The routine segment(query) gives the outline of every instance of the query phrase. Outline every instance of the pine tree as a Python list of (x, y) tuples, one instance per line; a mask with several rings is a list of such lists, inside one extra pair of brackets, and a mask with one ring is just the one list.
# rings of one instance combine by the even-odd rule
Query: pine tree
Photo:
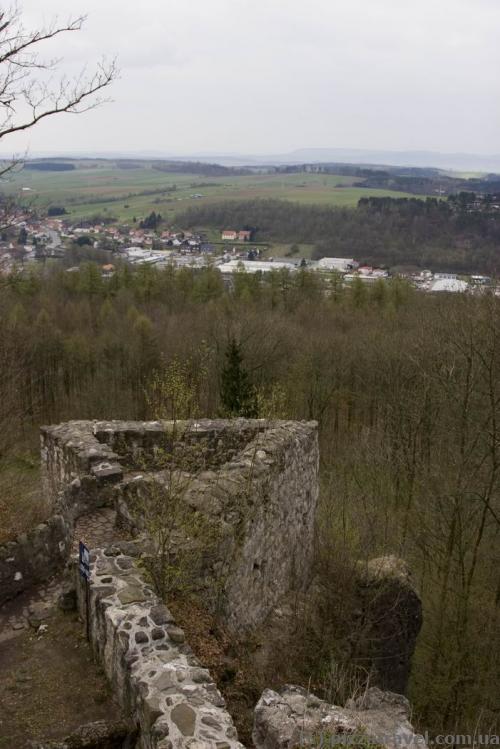
[(257, 403), (255, 390), (243, 365), (243, 358), (239, 344), (232, 337), (225, 352), (226, 362), (221, 374), (221, 387), (220, 394), (224, 411), (228, 416), (235, 417), (239, 416), (254, 419), (257, 415)]

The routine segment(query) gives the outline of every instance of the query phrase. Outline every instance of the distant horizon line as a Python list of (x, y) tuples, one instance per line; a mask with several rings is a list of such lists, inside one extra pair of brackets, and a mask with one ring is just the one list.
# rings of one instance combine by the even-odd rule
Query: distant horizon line
[[(199, 156), (224, 156), (228, 157), (245, 155), (253, 157), (263, 157), (276, 155), (276, 151), (254, 151), (238, 150), (226, 151), (215, 149), (191, 152), (175, 152), (164, 150), (160, 148), (143, 148), (126, 147), (118, 149), (107, 148), (98, 150), (90, 148), (80, 149), (74, 148), (58, 149), (54, 148), (40, 149), (34, 149), (32, 154), (66, 155), (76, 153), (95, 154), (112, 153), (158, 154), (175, 158), (187, 157), (192, 158)], [(303, 152), (347, 152), (363, 154), (368, 153), (390, 153), (395, 155), (406, 154), (429, 154), (445, 156), (465, 156), (483, 158), (500, 158), (500, 152), (473, 152), (465, 150), (456, 150), (447, 151), (429, 148), (403, 148), (395, 149), (371, 147), (372, 148), (321, 146), (302, 146), (279, 152), (283, 155), (291, 155)], [(0, 151), (0, 158), (10, 158), (15, 151), (10, 150), (7, 154)]]
[[(305, 147), (279, 153), (252, 153), (212, 151), (177, 153), (155, 149), (115, 149), (111, 150), (83, 149), (58, 149), (36, 150), (17, 156), (26, 161), (40, 159), (125, 159), (130, 158), (145, 159), (160, 159), (176, 161), (206, 161), (228, 166), (257, 166), (290, 165), (305, 163), (324, 163), (328, 162), (382, 167), (384, 166), (461, 171), (496, 172), (500, 170), (500, 154), (481, 154), (456, 151), (449, 152), (420, 149), (404, 150), (349, 148)], [(11, 151), (7, 154), (0, 154), (0, 159), (10, 160), (14, 157)]]

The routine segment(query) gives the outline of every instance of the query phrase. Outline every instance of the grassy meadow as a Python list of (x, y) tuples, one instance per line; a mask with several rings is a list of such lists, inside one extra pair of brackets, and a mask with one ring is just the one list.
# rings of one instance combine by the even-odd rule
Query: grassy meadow
[[(121, 168), (111, 162), (77, 162), (77, 169), (65, 172), (44, 172), (25, 169), (10, 177), (2, 187), (4, 193), (18, 197), (23, 204), (44, 209), (52, 205), (64, 206), (69, 214), (76, 220), (92, 218), (97, 215), (115, 218), (120, 221), (129, 222), (135, 217), (139, 220), (154, 210), (170, 221), (175, 221), (176, 213), (184, 209), (192, 201), (207, 203), (230, 199), (278, 198), (306, 204), (319, 204), (353, 208), (361, 197), (376, 196), (404, 197), (405, 193), (358, 187), (360, 179), (344, 176), (301, 173), (281, 175), (265, 174), (214, 177), (210, 176), (159, 171), (146, 163), (134, 169)], [(195, 194), (203, 197), (194, 198)]]

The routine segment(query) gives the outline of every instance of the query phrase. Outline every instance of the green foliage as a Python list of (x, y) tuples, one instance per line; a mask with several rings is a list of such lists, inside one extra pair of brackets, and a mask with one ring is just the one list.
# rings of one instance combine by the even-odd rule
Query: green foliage
[(55, 172), (72, 171), (76, 168), (74, 164), (70, 163), (58, 162), (53, 162), (41, 161), (39, 162), (33, 161), (31, 162), (27, 162), (23, 165), (25, 170), (35, 170), (45, 172)]
[(368, 291), (366, 285), (360, 277), (355, 277), (351, 284), (351, 298), (353, 306), (358, 308), (362, 307), (365, 303), (368, 297)]
[(153, 419), (167, 419), (175, 421), (195, 418), (198, 412), (197, 391), (197, 384), (191, 376), (192, 367), (190, 361), (182, 361), (176, 356), (168, 363), (164, 362), (161, 369), (154, 371), (150, 380), (147, 385), (146, 400)]
[(161, 214), (158, 214), (153, 210), (145, 219), (141, 221), (139, 225), (141, 229), (154, 230), (158, 228), (162, 221)]
[[(189, 501), (189, 494), (198, 473), (203, 470), (206, 456), (206, 447), (205, 443), (191, 444), (184, 441), (185, 435), (177, 423), (172, 434), (172, 444), (178, 446), (167, 450), (156, 450), (154, 458), (156, 475), (136, 484), (129, 496), (129, 510), (139, 523), (149, 542), (149, 551), (142, 557), (142, 562), (158, 595), (166, 602), (174, 596), (184, 595), (196, 589), (201, 571), (201, 559), (206, 559), (217, 543), (218, 537), (214, 528), (203, 514), (193, 508)], [(143, 464), (147, 468), (147, 458)]]
[(103, 289), (103, 280), (99, 268), (95, 263), (90, 262), (88, 263), (83, 263), (80, 267), (77, 279), (79, 285), (79, 289), (85, 294), (92, 295), (98, 295), (102, 293)]
[(35, 451), (28, 453), (22, 452), (22, 445), (17, 445), (4, 453), (3, 448), (0, 454), (0, 544), (9, 541), (13, 530), (17, 534), (30, 529), (46, 519), (46, 515), (50, 510), (49, 504), (45, 496), (40, 490), (40, 481), (38, 456)]
[(497, 249), (500, 242), (500, 213), (457, 211), (453, 203), (433, 198), (381, 198), (367, 197), (360, 199), (356, 209), (327, 206), (319, 204), (305, 205), (290, 201), (262, 199), (200, 204), (191, 207), (177, 218), (181, 225), (213, 227), (238, 226), (248, 223), (256, 228), (255, 240), (298, 244), (315, 244), (313, 259), (324, 256), (351, 257), (370, 265), (385, 266), (409, 265), (436, 270), (498, 275)]
[(267, 388), (263, 387), (257, 391), (256, 396), (257, 403), (256, 410), (260, 418), (271, 419), (285, 419), (289, 418), (289, 409), (288, 396), (286, 390), (279, 383), (275, 383)]
[(255, 389), (250, 380), (249, 375), (243, 364), (243, 357), (240, 346), (232, 337), (227, 346), (225, 354), (226, 361), (221, 373), (221, 386), (220, 395), (224, 414), (231, 417), (240, 416), (254, 419), (257, 415), (257, 401)]

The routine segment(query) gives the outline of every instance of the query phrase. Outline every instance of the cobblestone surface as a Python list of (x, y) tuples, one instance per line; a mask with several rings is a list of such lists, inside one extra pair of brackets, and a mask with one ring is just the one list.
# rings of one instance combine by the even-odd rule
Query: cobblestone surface
[(108, 508), (103, 508), (82, 516), (76, 521), (73, 538), (73, 545), (72, 549), (73, 553), (78, 553), (79, 540), (83, 541), (90, 549), (102, 548), (107, 546), (118, 540), (127, 540), (130, 536), (125, 532), (115, 527), (116, 512), (112, 509)]

